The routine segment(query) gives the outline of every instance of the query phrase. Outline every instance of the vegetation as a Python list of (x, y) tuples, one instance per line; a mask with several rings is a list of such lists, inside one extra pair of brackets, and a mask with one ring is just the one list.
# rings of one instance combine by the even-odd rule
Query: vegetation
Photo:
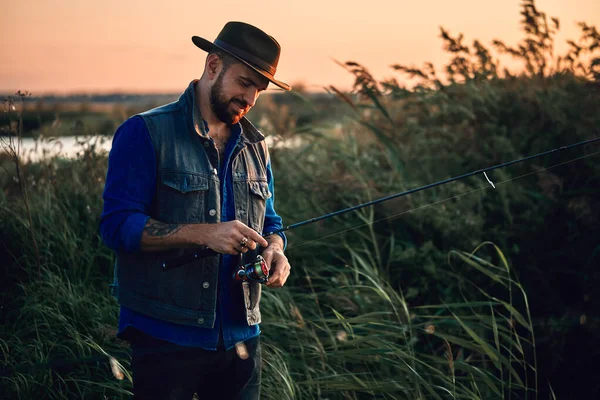
[[(599, 352), (591, 339), (599, 337), (597, 284), (600, 253), (600, 172), (597, 144), (488, 173), (494, 188), (482, 177), (473, 177), (290, 231), (287, 253), (294, 271), (285, 288), (263, 292), (264, 398), (325, 399), (399, 398), (420, 399), (573, 398), (575, 392), (598, 398), (600, 385), (590, 378)], [(476, 40), (471, 46), (443, 29), (440, 35), (452, 57), (442, 78), (431, 64), (421, 68), (396, 65), (394, 70), (420, 81), (410, 89), (393, 79), (378, 82), (356, 61), (340, 64), (356, 77), (354, 92), (345, 94), (333, 87), (312, 103), (310, 94), (284, 95), (267, 100), (253, 112), (260, 125), (284, 139), (301, 138), (300, 146), (272, 148), (278, 211), (288, 224), (414, 187), (597, 136), (600, 119), (597, 109), (600, 93), (600, 36), (595, 28), (581, 23), (582, 36), (565, 55), (554, 55), (553, 40), (560, 22), (539, 12), (532, 1), (522, 2), (523, 41), (514, 47), (495, 40), (493, 47), (524, 62), (519, 74), (503, 69), (490, 50)], [(2, 160), (0, 207), (0, 255), (2, 259), (0, 348), (2, 367), (0, 390), (10, 398), (126, 398), (131, 389), (128, 346), (114, 338), (119, 308), (107, 290), (112, 278), (113, 254), (99, 241), (98, 226), (107, 157), (87, 142), (76, 160), (51, 158), (23, 165), (15, 153)], [(24, 130), (18, 114), (9, 113), (14, 124), (8, 125), (15, 135)], [(5, 144), (15, 150), (16, 142), (4, 137)]]

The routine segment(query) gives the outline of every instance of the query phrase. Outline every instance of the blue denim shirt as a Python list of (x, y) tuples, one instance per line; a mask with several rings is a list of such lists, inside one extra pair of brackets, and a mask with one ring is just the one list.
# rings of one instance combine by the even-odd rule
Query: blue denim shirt
[[(148, 219), (147, 211), (152, 201), (156, 183), (155, 152), (147, 129), (142, 119), (138, 117), (134, 117), (122, 124), (115, 134), (109, 158), (110, 173), (107, 177), (104, 194), (104, 208), (101, 218), (100, 232), (104, 243), (115, 251), (134, 252), (139, 251), (141, 233)], [(238, 343), (256, 336), (261, 332), (258, 325), (248, 326), (243, 309), (232, 306), (241, 303), (242, 293), (231, 275), (236, 265), (236, 258), (229, 255), (221, 255), (220, 272), (215, 327), (211, 329), (180, 325), (156, 319), (121, 306), (118, 333), (118, 337), (127, 339), (129, 328), (135, 328), (154, 337), (184, 346), (199, 347), (209, 350), (215, 350), (221, 341), (223, 346), (228, 349)], [(221, 220), (225, 222), (234, 219), (233, 200), (233, 189), (231, 171), (231, 156), (241, 137), (241, 124), (236, 124), (226, 148), (219, 173), (221, 182), (222, 214)], [(264, 232), (274, 231), (282, 227), (281, 219), (274, 210), (274, 195), (266, 201), (266, 210)], [(270, 192), (275, 194), (270, 161), (267, 166), (267, 178)], [(281, 233), (284, 243), (287, 237)]]

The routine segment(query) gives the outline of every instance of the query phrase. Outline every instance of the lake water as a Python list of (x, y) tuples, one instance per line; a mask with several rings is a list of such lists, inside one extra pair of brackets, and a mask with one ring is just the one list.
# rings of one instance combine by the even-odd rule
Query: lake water
[[(67, 158), (75, 158), (83, 153), (84, 150), (93, 147), (96, 153), (109, 152), (112, 144), (112, 137), (102, 136), (64, 136), (60, 137), (44, 138), (35, 140), (31, 138), (22, 138), (20, 153), (23, 160), (37, 161), (46, 157), (59, 156)], [(266, 140), (269, 147), (277, 146), (294, 147), (300, 144), (299, 137), (292, 140), (280, 141), (275, 142), (272, 136), (268, 136)], [(0, 153), (5, 152), (5, 147), (8, 143), (8, 137), (0, 137)], [(16, 139), (13, 139), (16, 146)]]
[[(30, 138), (22, 138), (20, 146), (20, 153), (23, 160), (36, 161), (46, 157), (59, 156), (67, 158), (75, 158), (83, 152), (83, 150), (93, 147), (97, 153), (105, 152), (109, 152), (112, 144), (112, 137), (100, 136), (65, 136), (61, 137), (56, 137), (36, 139)], [(2, 145), (0, 152), (5, 152), (9, 139), (6, 137), (0, 137), (0, 142)], [(15, 147), (17, 144), (17, 138), (12, 138)]]

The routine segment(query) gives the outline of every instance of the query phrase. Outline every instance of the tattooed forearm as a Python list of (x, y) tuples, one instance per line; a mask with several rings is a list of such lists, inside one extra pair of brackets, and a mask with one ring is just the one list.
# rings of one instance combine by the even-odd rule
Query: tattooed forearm
[(144, 232), (149, 236), (158, 237), (163, 237), (169, 235), (178, 231), (183, 227), (178, 224), (168, 224), (164, 223), (151, 219), (150, 218), (144, 228)]

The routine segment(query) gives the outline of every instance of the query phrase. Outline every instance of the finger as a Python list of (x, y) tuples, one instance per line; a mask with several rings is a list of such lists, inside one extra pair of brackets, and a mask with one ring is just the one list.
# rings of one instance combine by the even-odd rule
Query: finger
[(231, 249), (227, 251), (227, 254), (236, 255), (240, 253), (243, 253), (248, 250), (246, 250), (240, 246), (239, 247), (239, 243), (237, 246), (235, 245), (230, 248)]
[(269, 287), (274, 288), (279, 288), (283, 286), (285, 282), (285, 280), (283, 277), (279, 277), (278, 279), (272, 280), (267, 281), (266, 285)]
[(273, 287), (283, 287), (285, 284), (289, 275), (290, 274), (282, 274), (278, 280), (275, 283)]
[(266, 248), (268, 245), (268, 243), (259, 233), (252, 229), (248, 227), (246, 227), (246, 228), (243, 232), (248, 239), (251, 240), (255, 241), (256, 243), (262, 247)]
[(269, 280), (268, 282), (272, 284), (276, 283), (280, 278), (280, 273), (278, 269), (276, 268), (271, 268), (271, 270), (269, 272)]
[(264, 259), (267, 266), (267, 269), (270, 270), (271, 268), (271, 264), (273, 259), (273, 255), (272, 252), (269, 252), (267, 251), (262, 253), (263, 259)]
[(267, 286), (272, 287), (282, 287), (285, 283), (290, 274), (291, 267), (290, 267), (289, 263), (285, 262), (285, 263), (279, 265), (275, 265), (274, 268), (273, 279), (267, 282)]
[(240, 253), (244, 253), (248, 252), (249, 249), (247, 243), (245, 244), (240, 241), (239, 240), (236, 246), (235, 245), (236, 250)]
[(269, 279), (266, 283), (267, 286), (271, 288), (274, 288), (281, 287), (281, 283), (280, 283), (279, 279), (273, 279), (269, 278)]
[(245, 243), (241, 246), (247, 248), (251, 250), (256, 250), (257, 243), (248, 234), (244, 234), (244, 232), (248, 232), (256, 234), (255, 231), (240, 223), (240, 227), (238, 232), (234, 236), (239, 244)]
[(276, 267), (273, 276), (271, 277), (267, 283), (267, 286), (272, 287), (282, 287), (285, 283), (286, 282), (289, 275), (289, 270), (284, 268), (278, 267)]
[(267, 264), (269, 271), (269, 278), (267, 282), (266, 283), (267, 286), (272, 287), (277, 284), (277, 283), (279, 279), (279, 272), (277, 267), (275, 264), (269, 265), (271, 264)]
[(245, 253), (249, 251), (251, 249), (255, 248), (256, 246), (253, 240), (249, 240), (246, 236), (240, 235), (236, 235), (235, 243), (234, 247), (238, 253)]

